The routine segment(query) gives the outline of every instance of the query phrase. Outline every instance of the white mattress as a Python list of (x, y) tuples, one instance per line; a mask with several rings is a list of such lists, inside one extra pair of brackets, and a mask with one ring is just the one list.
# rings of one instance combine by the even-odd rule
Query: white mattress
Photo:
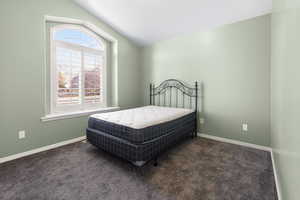
[(91, 115), (90, 117), (117, 124), (129, 127), (136, 129), (139, 129), (147, 127), (166, 122), (182, 117), (195, 111), (190, 109), (176, 108), (156, 106), (146, 106), (144, 107), (139, 107), (137, 108), (118, 111)]

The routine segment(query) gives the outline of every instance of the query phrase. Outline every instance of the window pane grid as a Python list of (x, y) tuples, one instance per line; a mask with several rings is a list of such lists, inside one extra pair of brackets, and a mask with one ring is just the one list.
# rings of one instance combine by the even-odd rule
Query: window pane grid
[[(85, 32), (81, 32), (80, 34), (67, 36), (65, 31), (64, 35), (56, 35), (61, 31), (54, 31), (54, 39), (55, 71), (56, 80), (55, 85), (55, 100), (53, 101), (55, 106), (58, 110), (71, 109), (80, 110), (97, 106), (98, 105), (103, 105), (104, 101), (103, 92), (104, 75), (103, 72), (105, 65), (105, 53), (103, 44), (97, 39), (90, 36), (86, 37), (84, 36)], [(96, 43), (101, 46), (96, 47)], [(87, 38), (91, 37), (94, 41)]]
[(81, 102), (80, 88), (79, 86), (81, 82), (81, 52), (79, 51), (72, 50), (62, 47), (57, 47), (56, 50), (57, 60), (56, 64), (57, 68), (58, 76), (57, 101), (58, 105), (62, 104), (66, 105), (67, 104), (80, 104)]
[(102, 55), (98, 55), (90, 53), (85, 53), (84, 56), (85, 63), (84, 67), (85, 77), (85, 87), (84, 85), (85, 91), (85, 95), (84, 99), (85, 103), (97, 103), (102, 101), (101, 96), (101, 83), (102, 77), (100, 72), (102, 69), (102, 64), (104, 63), (100, 62), (103, 60)]

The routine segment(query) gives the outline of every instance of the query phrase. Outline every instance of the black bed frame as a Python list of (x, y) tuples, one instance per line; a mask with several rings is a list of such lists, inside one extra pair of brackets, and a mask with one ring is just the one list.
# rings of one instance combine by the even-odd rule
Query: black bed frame
[[(152, 126), (147, 128), (149, 132), (161, 131), (161, 136), (141, 143), (134, 143), (122, 138), (115, 136), (104, 131), (100, 131), (90, 127), (90, 118), (89, 121), (89, 126), (86, 132), (88, 141), (95, 146), (101, 149), (133, 163), (136, 166), (141, 166), (151, 160), (155, 160), (154, 165), (157, 165), (157, 157), (164, 151), (173, 146), (184, 138), (193, 137), (197, 136), (197, 121), (198, 99), (198, 83), (195, 81), (195, 87), (191, 87), (176, 79), (169, 79), (164, 81), (156, 88), (154, 84), (150, 84), (150, 105), (166, 106), (173, 107), (190, 108), (190, 109), (194, 108), (194, 112), (188, 115), (172, 121)], [(111, 127), (106, 127), (108, 128), (115, 127), (112, 123)], [(121, 127), (122, 130), (128, 128), (124, 127)], [(124, 134), (128, 134), (125, 131)]]
[[(186, 101), (185, 103), (186, 95), (188, 98), (188, 102), (189, 108), (190, 108), (194, 107), (193, 106), (192, 102), (194, 98), (194, 102), (195, 116), (196, 116), (195, 121), (196, 121), (195, 126), (195, 131), (194, 136), (197, 136), (198, 125), (197, 121), (198, 101), (198, 84), (197, 80), (195, 83), (195, 87), (190, 87), (182, 82), (176, 79), (168, 79), (164, 81), (157, 87), (156, 88), (154, 84), (150, 83), (150, 105), (166, 106), (173, 107), (175, 106), (176, 108), (180, 107), (185, 108), (186, 106)], [(180, 92), (182, 100), (181, 105), (179, 101), (180, 96)], [(175, 100), (174, 99), (174, 95), (173, 97), (172, 92), (175, 92)], [(169, 96), (167, 98), (167, 92), (169, 92)], [(173, 105), (174, 101), (175, 101), (175, 105)], [(161, 103), (161, 98), (163, 99), (162, 101)]]

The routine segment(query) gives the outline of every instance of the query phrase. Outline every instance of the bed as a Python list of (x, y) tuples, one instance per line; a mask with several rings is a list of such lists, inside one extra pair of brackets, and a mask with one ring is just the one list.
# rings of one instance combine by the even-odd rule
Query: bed
[(90, 116), (88, 122), (88, 127), (86, 131), (87, 139), (91, 144), (101, 149), (133, 163), (136, 166), (142, 166), (150, 160), (154, 160), (157, 165), (157, 158), (161, 153), (185, 138), (190, 138), (196, 136), (197, 130), (198, 85), (196, 81), (195, 87), (190, 87), (179, 81), (174, 79), (170, 79), (163, 82), (157, 87), (150, 83), (150, 105), (136, 108), (106, 113), (96, 114)]

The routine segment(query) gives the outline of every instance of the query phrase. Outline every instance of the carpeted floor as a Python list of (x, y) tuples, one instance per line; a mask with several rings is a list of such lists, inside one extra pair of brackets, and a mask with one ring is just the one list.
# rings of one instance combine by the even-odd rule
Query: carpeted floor
[(145, 200), (149, 199), (158, 200), (190, 200), (194, 199), (199, 200), (272, 200), (277, 199), (270, 155), (266, 152), (205, 139), (199, 138), (188, 140), (165, 153), (159, 159), (159, 166), (155, 167), (150, 163), (142, 168), (136, 168), (130, 164), (95, 148), (89, 144), (80, 142), (6, 163), (0, 165), (0, 200), (13, 200), (17, 199), (32, 200), (38, 199), (45, 200), (53, 200), (58, 199), (75, 200), (79, 199), (90, 200), (100, 199), (105, 200)]

